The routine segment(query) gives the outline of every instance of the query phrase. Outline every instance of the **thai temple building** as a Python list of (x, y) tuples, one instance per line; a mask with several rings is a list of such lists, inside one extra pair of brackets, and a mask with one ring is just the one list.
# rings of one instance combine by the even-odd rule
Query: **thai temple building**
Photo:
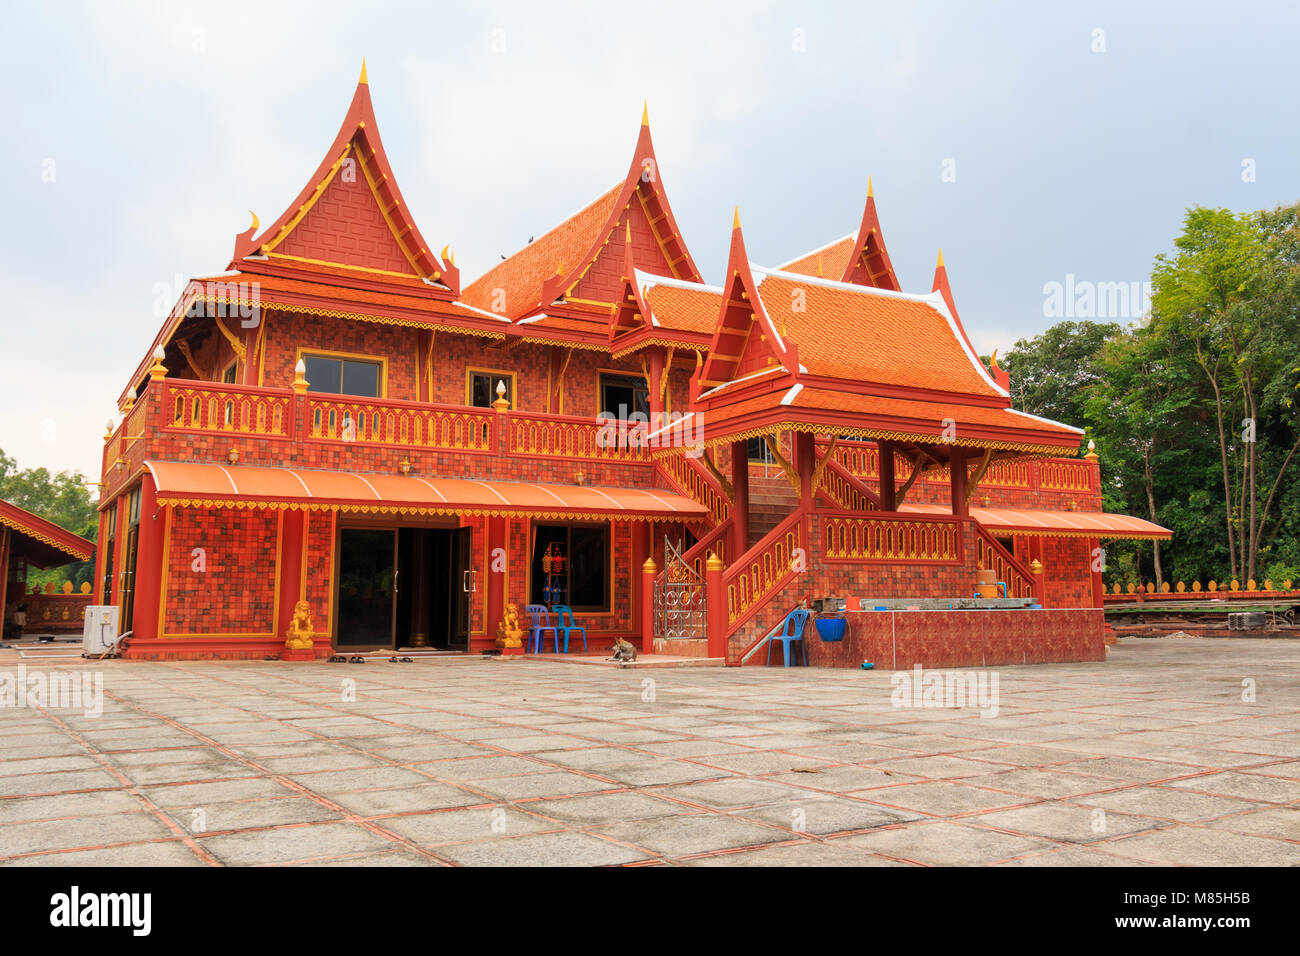
[[(1082, 430), (1011, 409), (1008, 374), (973, 350), (940, 257), (929, 292), (904, 292), (890, 260), (870, 186), (856, 232), (772, 269), (750, 262), (738, 213), (730, 223), (730, 256), (722, 274), (702, 275), (677, 224), (644, 113), (629, 157), (610, 190), (470, 283), (457, 268), (452, 237), (424, 232), (411, 216), (383, 147), (364, 70), (341, 127), (318, 167), (276, 220), (238, 234), (227, 269), (190, 281), (120, 394), (121, 423), (105, 435), (95, 603), (119, 606), (130, 658), (278, 657), (305, 601), (316, 656), (412, 647), (473, 654), (494, 649), (508, 606), (568, 605), (596, 655), (623, 637), (646, 652), (762, 663), (765, 635), (799, 604), (848, 605), (848, 637), (835, 644), (808, 637), (810, 663), (855, 666), (868, 659), (900, 667), (1104, 658), (1100, 551), (1110, 538), (1169, 538), (1169, 531), (1136, 518), (1103, 513), (1098, 455), (1081, 453)], [(989, 571), (1004, 608), (952, 610), (954, 599), (969, 600)]]

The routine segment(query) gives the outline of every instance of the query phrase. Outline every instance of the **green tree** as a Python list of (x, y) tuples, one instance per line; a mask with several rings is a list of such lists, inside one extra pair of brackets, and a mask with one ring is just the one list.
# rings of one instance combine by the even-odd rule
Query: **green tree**
[(1089, 321), (1066, 321), (1052, 326), (1040, 335), (1030, 339), (1020, 339), (999, 363), (1010, 375), (1013, 404), (1020, 410), (1068, 424), (1083, 426), (1085, 393), (1101, 378), (1098, 361), (1103, 344), (1122, 330), (1116, 323), (1097, 323)]
[[(15, 460), (0, 450), (0, 497), (15, 505), (49, 520), (91, 541), (96, 541), (98, 530), (97, 501), (91, 494), (84, 475), (78, 471), (60, 471), (52, 474), (45, 468), (19, 469)], [(29, 575), (29, 584), (42, 584), (47, 580), (71, 580), (75, 586), (89, 580), (94, 573), (90, 562), (73, 562), (62, 567)]]

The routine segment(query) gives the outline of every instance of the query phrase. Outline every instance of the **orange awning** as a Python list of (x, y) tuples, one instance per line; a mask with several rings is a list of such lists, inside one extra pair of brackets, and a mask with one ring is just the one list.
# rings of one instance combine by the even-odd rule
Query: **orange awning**
[[(1065, 537), (1083, 537), (1103, 539), (1131, 538), (1136, 539), (1164, 540), (1172, 537), (1172, 531), (1149, 521), (1131, 516), (1098, 512), (1027, 510), (1000, 508), (970, 508), (970, 514), (979, 524), (992, 531)], [(899, 510), (906, 512), (949, 515), (952, 511), (948, 506), (935, 504), (903, 504)]]
[(145, 463), (155, 479), (159, 502), (178, 506), (209, 507), (309, 508), (377, 513), (468, 514), (525, 514), (536, 517), (561, 518), (577, 516), (616, 519), (665, 519), (696, 520), (708, 517), (708, 508), (684, 496), (661, 490), (421, 477), (413, 475), (361, 474), (264, 467), (150, 461)]

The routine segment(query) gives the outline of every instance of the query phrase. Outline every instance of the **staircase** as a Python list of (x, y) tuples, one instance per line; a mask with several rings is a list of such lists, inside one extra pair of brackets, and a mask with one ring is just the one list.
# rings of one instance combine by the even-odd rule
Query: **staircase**
[(753, 547), (794, 511), (798, 504), (798, 495), (789, 480), (773, 468), (773, 474), (765, 476), (752, 469), (749, 478), (748, 546)]

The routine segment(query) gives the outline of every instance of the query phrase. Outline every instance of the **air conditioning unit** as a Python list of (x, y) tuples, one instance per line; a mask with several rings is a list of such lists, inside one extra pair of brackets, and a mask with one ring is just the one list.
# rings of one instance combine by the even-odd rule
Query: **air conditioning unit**
[(86, 608), (83, 630), (83, 655), (98, 657), (115, 647), (120, 639), (119, 630), (119, 617), (120, 609), (116, 606), (92, 606)]

